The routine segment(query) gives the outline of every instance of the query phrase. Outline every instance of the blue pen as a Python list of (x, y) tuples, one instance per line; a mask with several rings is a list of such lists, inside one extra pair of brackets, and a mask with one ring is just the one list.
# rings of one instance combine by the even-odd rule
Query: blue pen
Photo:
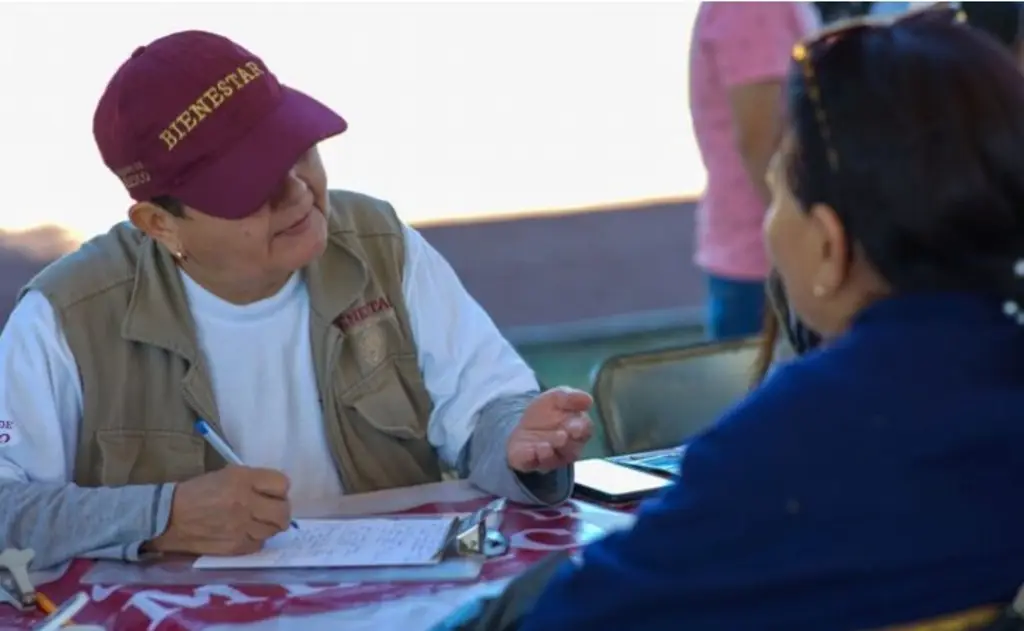
[[(210, 445), (226, 461), (237, 466), (245, 466), (239, 457), (227, 443), (223, 438), (219, 436), (209, 424), (204, 419), (198, 419), (194, 425), (196, 430)], [(293, 520), (291, 523), (291, 527), (298, 529), (297, 523)]]

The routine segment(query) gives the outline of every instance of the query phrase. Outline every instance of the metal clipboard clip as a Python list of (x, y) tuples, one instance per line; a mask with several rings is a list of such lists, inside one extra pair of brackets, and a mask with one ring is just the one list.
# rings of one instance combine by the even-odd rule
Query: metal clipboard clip
[(509, 549), (508, 540), (500, 531), (506, 505), (506, 500), (502, 498), (493, 501), (473, 513), (456, 519), (451, 532), (441, 553), (441, 557), (479, 557), (490, 558), (504, 555)]
[(30, 578), (28, 568), (31, 561), (34, 557), (34, 550), (28, 549), (6, 548), (0, 555), (0, 603), (7, 603), (22, 611), (34, 610), (36, 606), (36, 590)]

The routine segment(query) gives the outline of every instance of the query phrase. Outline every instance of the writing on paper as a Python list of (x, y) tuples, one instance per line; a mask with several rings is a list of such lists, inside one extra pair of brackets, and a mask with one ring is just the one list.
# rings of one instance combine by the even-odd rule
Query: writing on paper
[(196, 560), (193, 568), (200, 569), (313, 568), (348, 568), (412, 566), (436, 564), (440, 561), (440, 553), (454, 525), (454, 517), (410, 518), (406, 517), (324, 520), (298, 520), (298, 528), (285, 531), (267, 541), (261, 551), (249, 555), (230, 557), (203, 556)]

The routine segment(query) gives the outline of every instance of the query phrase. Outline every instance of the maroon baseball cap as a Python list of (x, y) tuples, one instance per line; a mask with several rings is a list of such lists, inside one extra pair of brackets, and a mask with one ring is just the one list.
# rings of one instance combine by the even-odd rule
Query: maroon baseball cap
[(259, 58), (225, 37), (201, 31), (187, 31), (168, 35), (137, 49), (112, 77), (96, 108), (93, 125), (94, 136), (105, 164), (120, 177), (133, 199), (141, 201), (164, 195), (172, 196), (204, 213), (226, 219), (241, 219), (253, 213), (269, 198), (301, 156), (320, 141), (344, 132), (348, 125), (343, 118), (310, 96), (280, 84)]

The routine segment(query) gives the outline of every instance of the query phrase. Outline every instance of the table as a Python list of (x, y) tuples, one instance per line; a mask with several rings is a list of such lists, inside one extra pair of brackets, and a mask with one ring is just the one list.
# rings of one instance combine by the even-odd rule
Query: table
[[(74, 561), (62, 577), (39, 588), (58, 603), (80, 590), (88, 592), (92, 601), (75, 621), (96, 624), (112, 630), (183, 631), (273, 631), (301, 627), (302, 631), (401, 629), (405, 631), (426, 630), (470, 599), (499, 591), (507, 582), (550, 552), (574, 548), (614, 530), (630, 526), (632, 516), (574, 499), (556, 508), (508, 507), (502, 528), (510, 543), (510, 554), (489, 561), (475, 582), (257, 585), (200, 585), (196, 586), (96, 585), (82, 583), (91, 566), (89, 561)], [(461, 480), (349, 497), (294, 509), (297, 516), (306, 517), (400, 513), (436, 514), (473, 511), (491, 499)], [(26, 629), (40, 617), (20, 614), (11, 608), (0, 606), (0, 629)]]

